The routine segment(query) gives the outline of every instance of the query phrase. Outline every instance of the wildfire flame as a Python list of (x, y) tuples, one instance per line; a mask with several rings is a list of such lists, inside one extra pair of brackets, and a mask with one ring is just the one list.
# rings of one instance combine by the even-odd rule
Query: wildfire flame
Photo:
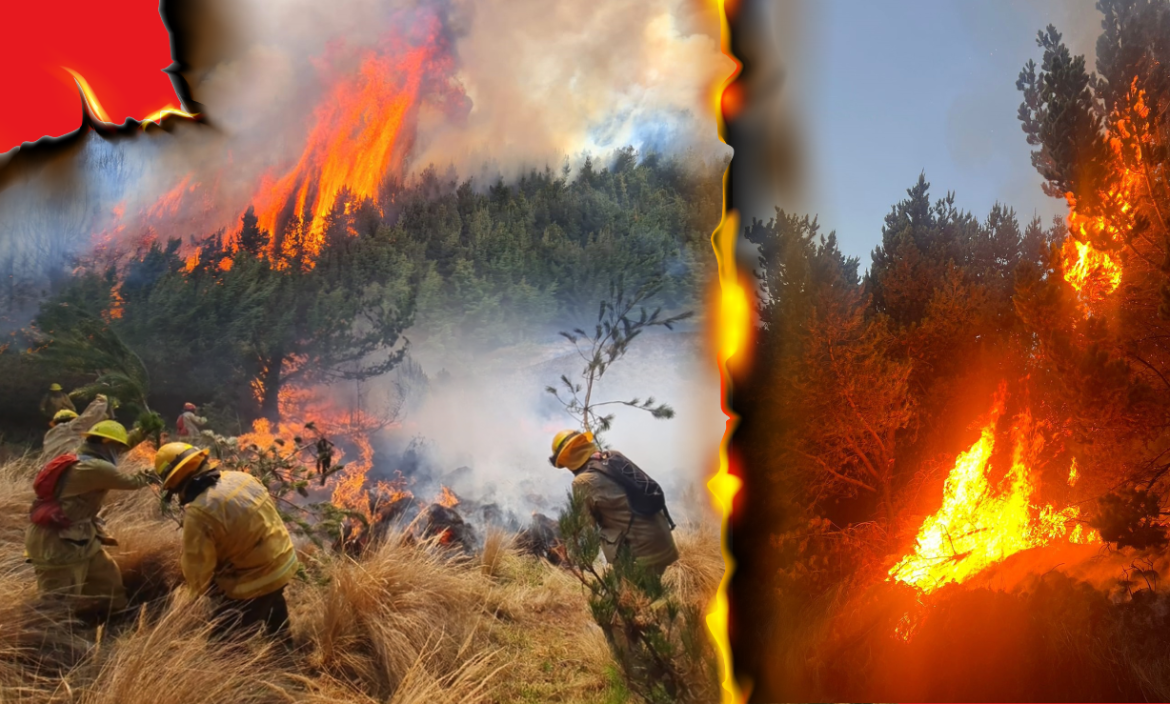
[[(374, 452), (370, 439), (370, 432), (384, 425), (360, 409), (339, 409), (328, 397), (324, 398), (314, 390), (285, 385), (278, 394), (278, 405), (282, 420), (274, 426), (268, 419), (262, 418), (254, 421), (251, 432), (240, 436), (239, 441), (243, 444), (254, 444), (263, 449), (272, 446), (279, 437), (287, 441), (305, 434), (305, 424), (311, 421), (318, 432), (338, 441), (343, 441), (357, 448), (357, 457), (345, 463), (343, 468), (327, 480), (326, 487), (331, 493), (329, 501), (339, 507), (358, 512), (369, 520), (373, 518), (369, 490), (367, 486), (368, 474), (374, 463)], [(301, 441), (304, 446), (298, 459), (310, 466), (315, 463), (316, 458), (311, 439)], [(304, 360), (293, 359), (285, 361), (284, 374), (294, 372)], [(334, 446), (333, 467), (339, 464), (347, 457), (344, 449)], [(253, 380), (253, 392), (260, 400), (262, 389), (259, 380)], [(391, 495), (390, 485), (379, 481), (377, 489)]]
[[(1085, 311), (1092, 311), (1120, 286), (1123, 271), (1116, 253), (1125, 242), (1125, 235), (1134, 228), (1134, 205), (1138, 200), (1143, 179), (1139, 172), (1143, 158), (1140, 146), (1127, 152), (1124, 145), (1135, 138), (1133, 123), (1124, 115), (1118, 115), (1109, 129), (1108, 143), (1113, 153), (1116, 172), (1112, 186), (1092, 212), (1082, 212), (1073, 193), (1064, 194), (1069, 206), (1068, 225), (1070, 234), (1064, 243), (1061, 254), (1065, 280), (1075, 289)], [(1138, 88), (1135, 76), (1129, 90), (1132, 114), (1145, 118), (1149, 112), (1144, 91)]]
[(1085, 306), (1091, 308), (1103, 302), (1120, 284), (1122, 272), (1120, 266), (1111, 254), (1094, 249), (1090, 244), (1071, 238), (1065, 240), (1062, 251), (1064, 262), (1064, 279), (1074, 287)]
[(453, 508), (460, 504), (460, 500), (456, 494), (446, 486), (441, 486), (440, 496), (436, 499), (435, 503), (447, 508)]
[(286, 251), (279, 253), (288, 256), (297, 245), (313, 257), (320, 249), (326, 218), (342, 190), (347, 189), (357, 201), (368, 199), (375, 202), (384, 175), (402, 165), (402, 129), (418, 103), (423, 79), (439, 56), (436, 42), (437, 24), (433, 24), (425, 41), (413, 48), (386, 54), (365, 52), (358, 74), (335, 84), (315, 112), (315, 122), (299, 162), (279, 179), (266, 178), (254, 200), (259, 227), (270, 232), (276, 233), (291, 204), (291, 215), (311, 217), (311, 223), (301, 242), (285, 245)]
[[(908, 584), (928, 593), (950, 582), (962, 583), (988, 567), (1020, 551), (1045, 545), (1063, 537), (1075, 542), (1094, 542), (1100, 538), (1088, 534), (1078, 525), (1071, 531), (1069, 526), (1079, 514), (1076, 506), (1058, 510), (1050, 506), (1038, 507), (1032, 502), (1036, 491), (1030, 467), (1044, 446), (1043, 438), (1035, 431), (1029, 410), (1025, 410), (1013, 419), (1010, 436), (1013, 444), (1011, 464), (1002, 480), (994, 487), (988, 476), (996, 438), (996, 424), (1003, 413), (1006, 396), (1002, 385), (980, 437), (968, 450), (960, 454), (945, 482), (943, 503), (938, 512), (926, 518), (918, 532), (915, 549), (889, 571), (890, 579)], [(1070, 471), (1070, 481), (1076, 481), (1074, 464)]]

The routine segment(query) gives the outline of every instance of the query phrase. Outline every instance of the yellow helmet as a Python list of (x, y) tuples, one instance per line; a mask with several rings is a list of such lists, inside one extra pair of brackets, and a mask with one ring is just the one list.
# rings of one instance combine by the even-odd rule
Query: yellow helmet
[(559, 432), (554, 438), (552, 444), (552, 454), (549, 458), (549, 462), (555, 467), (567, 466), (562, 464), (563, 460), (567, 459), (566, 453), (570, 451), (576, 452), (576, 448), (582, 447), (580, 443), (574, 442), (577, 438), (583, 436), (586, 445), (592, 445), (594, 441), (593, 433), (567, 429)]
[(75, 411), (67, 409), (63, 409), (56, 412), (52, 419), (51, 425), (55, 426), (55, 425), (75, 419), (79, 416)]
[(99, 438), (108, 440), (112, 440), (128, 447), (129, 443), (128, 433), (123, 425), (117, 421), (109, 420), (104, 420), (97, 423), (84, 434), (89, 438)]
[(552, 442), (552, 451), (554, 455), (561, 449), (563, 448), (563, 443), (570, 437), (579, 433), (579, 431), (568, 429), (560, 431), (556, 434)]
[[(156, 453), (154, 463), (156, 471), (163, 483), (164, 490), (174, 490), (206, 463), (208, 449), (199, 449), (187, 443), (177, 442), (164, 444)], [(216, 464), (212, 462), (208, 468), (212, 467)]]
[(63, 390), (59, 383), (52, 383), (49, 388), (49, 390), (54, 392), (58, 392)]

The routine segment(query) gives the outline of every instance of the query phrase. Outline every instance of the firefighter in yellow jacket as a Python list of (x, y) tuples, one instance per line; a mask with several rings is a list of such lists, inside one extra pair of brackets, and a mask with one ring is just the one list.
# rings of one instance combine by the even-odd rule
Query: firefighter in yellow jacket
[(69, 396), (57, 382), (50, 385), (48, 394), (42, 400), (40, 407), (41, 412), (48, 418), (52, 418), (58, 411), (65, 410), (69, 410), (77, 413), (76, 408)]
[(613, 563), (623, 542), (628, 546), (633, 557), (639, 564), (661, 576), (667, 567), (678, 559), (679, 555), (672, 533), (669, 519), (664, 510), (650, 516), (633, 512), (626, 490), (606, 470), (606, 460), (612, 457), (625, 459), (620, 453), (614, 451), (602, 452), (591, 433), (566, 430), (557, 434), (553, 441), (551, 461), (555, 466), (571, 470), (574, 475), (572, 486), (574, 492), (583, 496), (586, 507), (594, 518), (600, 533), (602, 551), (609, 563)]
[(184, 509), (181, 567), (187, 586), (193, 595), (202, 595), (211, 587), (222, 615), (234, 618), (234, 626), (247, 628), (261, 623), (269, 633), (287, 634), (288, 613), (283, 590), (296, 574), (298, 562), (289, 534), (267, 489), (253, 476), (244, 472), (218, 470), (216, 461), (207, 459), (208, 450), (175, 441), (162, 446), (156, 455), (155, 467), (168, 497), (177, 496)]
[(126, 595), (119, 569), (103, 547), (117, 544), (106, 532), (98, 515), (110, 490), (138, 490), (155, 481), (151, 473), (127, 474), (120, 472), (116, 466), (120, 458), (132, 447), (142, 440), (143, 434), (136, 429), (130, 433), (118, 422), (107, 420), (96, 423), (84, 433), (84, 441), (77, 449), (78, 462), (65, 471), (58, 481), (55, 490), (56, 500), (68, 522), (68, 527), (59, 528), (31, 523), (26, 532), (25, 546), (27, 559), (34, 567), (38, 587), (42, 594), (61, 594), (93, 598), (98, 604), (116, 610), (126, 607)]

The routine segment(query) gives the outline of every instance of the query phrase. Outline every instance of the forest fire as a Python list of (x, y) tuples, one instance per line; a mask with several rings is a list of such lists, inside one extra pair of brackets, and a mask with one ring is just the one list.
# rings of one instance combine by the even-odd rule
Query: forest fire
[(1064, 277), (1074, 288), (1083, 303), (1090, 308), (1100, 303), (1119, 286), (1122, 273), (1121, 268), (1112, 255), (1106, 252), (1096, 250), (1089, 244), (1069, 237), (1063, 245)]
[[(1036, 487), (1033, 469), (1044, 447), (1044, 439), (1034, 426), (1030, 412), (1025, 410), (1013, 418), (1010, 431), (1012, 446), (1010, 466), (996, 487), (989, 477), (996, 440), (996, 427), (1005, 409), (1006, 389), (1002, 385), (980, 437), (968, 450), (959, 455), (945, 482), (943, 502), (938, 512), (926, 518), (919, 530), (914, 552), (905, 556), (889, 571), (890, 579), (910, 585), (928, 593), (950, 582), (963, 583), (988, 567), (1020, 551), (1045, 545), (1062, 538), (1075, 542), (1096, 542), (1096, 535), (1086, 535), (1080, 525), (1069, 528), (1080, 512), (1075, 506), (1059, 510), (1047, 505), (1040, 507), (1035, 504)], [(1075, 462), (1070, 468), (1069, 481), (1075, 482)]]
[[(311, 270), (322, 247), (332, 211), (342, 206), (347, 214), (364, 203), (381, 209), (383, 182), (402, 175), (413, 144), (418, 110), (424, 106), (459, 110), (469, 104), (455, 76), (455, 64), (442, 35), (442, 24), (436, 16), (429, 16), (396, 23), (375, 47), (351, 52), (339, 44), (312, 60), (322, 73), (323, 92), (308, 116), (310, 123), (305, 143), (294, 163), (273, 167), (257, 178), (249, 203), (224, 207), (220, 181), (221, 174), (184, 174), (166, 191), (134, 210), (136, 221), (126, 222), (127, 210), (123, 202), (113, 211), (114, 223), (95, 233), (93, 239), (112, 242), (128, 232), (169, 232), (177, 227), (224, 228), (216, 247), (231, 254), (238, 250), (243, 216), (253, 207), (258, 227), (268, 234), (266, 253), (278, 269), (295, 259)], [(108, 115), (81, 76), (73, 73), (95, 122), (109, 122)], [(142, 123), (160, 123), (169, 116), (199, 118), (169, 105), (145, 118)], [(181, 247), (189, 273), (199, 265), (199, 256), (186, 241)], [(219, 257), (213, 262), (226, 272), (232, 265)]]
[[(367, 475), (373, 465), (374, 452), (368, 434), (386, 425), (359, 409), (342, 410), (313, 390), (286, 386), (279, 391), (278, 400), (281, 420), (274, 425), (267, 417), (253, 421), (251, 432), (239, 436), (240, 444), (253, 444), (262, 449), (300, 440), (295, 446), (300, 460), (310, 465), (316, 463), (318, 468), (326, 470), (324, 460), (327, 455), (329, 466), (337, 466), (346, 456), (345, 450), (337, 447), (327, 438), (334, 437), (357, 447), (358, 455), (323, 484), (331, 489), (330, 501), (336, 506), (358, 512), (370, 519), (371, 514)], [(253, 393), (261, 393), (257, 384)], [(306, 431), (318, 437), (313, 439)]]
[(297, 164), (279, 179), (265, 178), (255, 199), (260, 228), (276, 233), (289, 218), (304, 217), (311, 220), (308, 231), (302, 234), (299, 243), (285, 241), (282, 256), (294, 255), (297, 248), (315, 255), (319, 251), (328, 215), (342, 190), (346, 190), (357, 200), (377, 201), (378, 189), (386, 175), (400, 169), (410, 139), (403, 131), (418, 105), (424, 78), (435, 71), (437, 62), (447, 61), (440, 55), (437, 41), (438, 23), (433, 21), (423, 30), (424, 40), (417, 46), (405, 48), (397, 36), (390, 40), (391, 49), (381, 53), (365, 51), (358, 74), (337, 82), (319, 104), (305, 148)]
[(1065, 280), (1072, 285), (1086, 310), (1092, 311), (1120, 286), (1123, 271), (1117, 252), (1132, 237), (1135, 228), (1134, 205), (1139, 198), (1140, 184), (1144, 179), (1137, 171), (1143, 166), (1142, 141), (1134, 124), (1135, 120), (1144, 120), (1149, 114), (1145, 92), (1138, 88), (1136, 76), (1130, 85), (1127, 101), (1129, 115), (1115, 115), (1106, 138), (1112, 169), (1106, 194), (1090, 212), (1078, 210), (1078, 198), (1072, 193), (1064, 194), (1069, 206), (1068, 227), (1070, 233), (1063, 246), (1061, 255)]

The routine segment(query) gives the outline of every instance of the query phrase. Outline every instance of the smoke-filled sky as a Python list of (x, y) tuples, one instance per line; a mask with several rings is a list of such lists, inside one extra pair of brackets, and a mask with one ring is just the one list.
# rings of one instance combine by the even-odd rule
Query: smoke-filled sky
[(634, 4), (611, 1), (585, 4), (567, 0), (437, 0), (433, 2), (346, 0), (327, 6), (302, 0), (263, 3), (250, 0), (236, 5), (238, 48), (229, 59), (213, 69), (194, 90), (211, 115), (231, 134), (246, 134), (259, 127), (270, 135), (273, 119), (282, 137), (294, 143), (304, 132), (303, 117), (315, 107), (326, 53), (379, 44), (388, 28), (432, 15), (441, 19), (454, 61), (453, 83), (468, 99), (466, 115), (442, 116), (432, 110), (422, 113), (415, 164), (454, 164), (461, 173), (471, 172), (490, 159), (507, 171), (522, 163), (539, 167), (587, 152), (600, 154), (628, 144), (665, 151), (697, 150), (705, 154), (723, 153), (713, 122), (711, 97), (717, 80), (731, 71), (732, 63), (720, 53), (715, 17), (697, 11), (694, 0), (651, 0)]
[(870, 252), (880, 241), (883, 218), (924, 170), (936, 198), (955, 190), (958, 205), (982, 218), (997, 200), (1015, 208), (1023, 224), (1037, 213), (1048, 223), (1053, 215), (1066, 213), (1064, 203), (1044, 196), (1016, 115), (1021, 99), (1014, 82), (1027, 59), (1041, 60), (1035, 33), (1052, 22), (1075, 53), (1085, 53), (1091, 68), (1101, 19), (1091, 0), (1038, 0), (1033, 2), (945, 0), (910, 0), (899, 2), (863, 2), (856, 0), (812, 0), (772, 9), (772, 54), (785, 64), (784, 101), (797, 113), (803, 156), (799, 192), (774, 204), (819, 215), (824, 231), (836, 230), (845, 253), (861, 257), (863, 268), (868, 266)]

